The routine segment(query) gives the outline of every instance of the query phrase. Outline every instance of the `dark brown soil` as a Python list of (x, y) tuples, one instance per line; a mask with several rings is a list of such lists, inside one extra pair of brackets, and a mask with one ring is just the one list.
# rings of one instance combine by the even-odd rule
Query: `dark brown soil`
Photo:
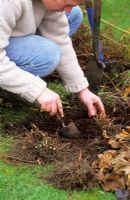
[[(40, 113), (36, 114), (30, 118), (27, 122), (20, 127), (15, 127), (8, 131), (12, 133), (17, 136), (17, 142), (7, 156), (8, 161), (15, 162), (23, 162), (27, 163), (44, 165), (48, 163), (55, 163), (56, 166), (48, 178), (41, 175), (41, 177), (48, 180), (49, 182), (57, 187), (65, 189), (75, 189), (86, 188), (88, 189), (94, 187), (97, 183), (96, 176), (95, 178), (94, 172), (90, 167), (92, 162), (96, 159), (98, 155), (104, 152), (105, 150), (110, 149), (110, 146), (105, 144), (102, 134), (104, 129), (109, 130), (110, 134), (115, 134), (130, 124), (129, 122), (130, 118), (130, 112), (129, 108), (112, 111), (112, 108), (107, 106), (108, 111), (106, 112), (110, 116), (109, 120), (107, 118), (101, 120), (97, 118), (88, 118), (86, 109), (77, 100), (73, 98), (73, 100), (69, 107), (70, 108), (65, 108), (65, 122), (66, 124), (73, 120), (80, 132), (80, 138), (74, 139), (70, 139), (59, 136), (59, 131), (62, 127), (60, 122), (58, 121), (56, 117), (50, 117), (44, 113)], [(114, 121), (112, 124), (108, 120)]]
[[(67, 124), (72, 120), (80, 131), (80, 138), (74, 139), (70, 139), (63, 137), (59, 136), (60, 131), (58, 131), (62, 128), (60, 123), (56, 117), (50, 117), (44, 113), (38, 114), (34, 116), (27, 122), (23, 125), (26, 129), (20, 127), (14, 128), (14, 135), (21, 138), (20, 139), (17, 144), (9, 154), (10, 159), (23, 160), (23, 162), (32, 162), (36, 163), (40, 160), (42, 164), (48, 163), (56, 161), (62, 161), (67, 158), (67, 159), (72, 158), (73, 161), (78, 158), (80, 152), (82, 152), (82, 157), (84, 157), (91, 161), (94, 159), (97, 154), (105, 150), (106, 148), (102, 139), (102, 127), (96, 123), (94, 119), (87, 118), (87, 113), (73, 109), (73, 113), (70, 109), (66, 109), (65, 114), (65, 123)], [(12, 127), (11, 130), (8, 129), (7, 131), (12, 132)], [(71, 108), (72, 110), (72, 105)]]

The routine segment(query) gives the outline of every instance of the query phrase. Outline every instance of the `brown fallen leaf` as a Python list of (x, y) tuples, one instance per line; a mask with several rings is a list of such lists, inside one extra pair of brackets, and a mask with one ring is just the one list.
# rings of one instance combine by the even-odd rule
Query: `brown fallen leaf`
[(119, 139), (117, 140), (122, 141), (126, 139), (127, 138), (129, 138), (130, 140), (130, 135), (125, 129), (121, 129), (123, 130), (118, 134), (116, 135), (116, 139)]
[(102, 167), (104, 168), (106, 166), (111, 165), (112, 159), (117, 155), (117, 151), (113, 150), (109, 150), (105, 151), (103, 154), (99, 154), (98, 156), (99, 160), (99, 168), (103, 168)]
[(130, 187), (130, 174), (128, 174), (126, 178), (126, 184), (128, 187), (129, 189)]
[(121, 147), (120, 146), (119, 143), (115, 140), (114, 139), (110, 139), (108, 143), (113, 149), (117, 149)]
[(104, 183), (102, 183), (103, 187), (104, 190), (107, 191), (116, 191), (118, 188), (125, 189), (125, 183), (124, 178), (118, 175), (114, 175), (108, 174), (105, 178)]
[(123, 95), (126, 99), (129, 95), (130, 93), (130, 87), (129, 87), (125, 88), (125, 90)]
[(126, 156), (125, 156), (128, 161), (130, 162), (130, 150), (127, 150), (126, 152)]
[(126, 153), (125, 151), (120, 152), (122, 151), (120, 151), (118, 155), (112, 160), (113, 170), (114, 173), (118, 174), (122, 174), (122, 170), (120, 169), (123, 169), (130, 163), (125, 159)]
[(113, 149), (118, 149), (120, 146), (118, 142), (117, 143), (116, 138), (110, 138), (107, 134), (106, 130), (104, 130), (103, 133), (104, 134), (102, 134), (106, 144), (110, 145)]

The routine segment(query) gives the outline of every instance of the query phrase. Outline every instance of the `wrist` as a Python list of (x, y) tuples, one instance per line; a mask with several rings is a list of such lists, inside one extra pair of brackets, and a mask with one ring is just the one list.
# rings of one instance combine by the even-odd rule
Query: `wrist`
[(81, 91), (76, 94), (79, 95), (85, 91), (85, 92), (90, 91), (88, 87), (85, 88), (81, 90)]

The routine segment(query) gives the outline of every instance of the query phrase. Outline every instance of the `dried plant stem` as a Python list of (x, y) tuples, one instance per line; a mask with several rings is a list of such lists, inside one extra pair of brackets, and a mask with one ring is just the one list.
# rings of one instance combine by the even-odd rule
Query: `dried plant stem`
[(103, 72), (103, 75), (110, 81), (113, 86), (115, 90), (121, 97), (126, 103), (128, 106), (129, 108), (130, 106), (130, 105), (128, 101), (123, 97), (120, 91), (115, 85), (114, 83), (107, 74)]

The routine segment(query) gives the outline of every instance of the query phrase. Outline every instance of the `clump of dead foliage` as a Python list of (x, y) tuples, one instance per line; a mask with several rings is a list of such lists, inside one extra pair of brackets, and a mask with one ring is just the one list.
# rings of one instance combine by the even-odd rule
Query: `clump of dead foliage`
[(96, 160), (92, 162), (91, 166), (94, 171), (99, 182), (102, 186), (105, 191), (115, 191), (119, 189), (126, 190), (130, 190), (130, 126), (126, 126), (125, 129), (121, 129), (120, 125), (118, 128), (111, 122), (109, 118), (105, 119), (104, 121), (104, 117), (102, 118), (96, 119), (102, 126), (104, 130), (102, 135), (104, 139), (104, 143), (109, 146), (109, 149), (105, 151), (101, 154), (97, 155), (97, 159)]
[(87, 161), (86, 160), (81, 158), (81, 151), (80, 153), (80, 157), (76, 160), (70, 159), (72, 160), (66, 160), (57, 164), (51, 173), (47, 178), (47, 179), (52, 185), (57, 187), (61, 189), (79, 189), (91, 189), (96, 186), (97, 182), (97, 179), (94, 172)]
[(47, 132), (40, 131), (33, 123), (32, 125), (32, 129), (29, 131), (26, 129), (24, 133), (24, 137), (21, 137), (14, 146), (7, 156), (8, 160), (18, 161), (43, 165), (43, 164), (52, 162), (53, 161), (58, 157), (58, 152), (57, 154), (58, 148), (57, 143), (57, 139), (55, 138), (50, 137)]

